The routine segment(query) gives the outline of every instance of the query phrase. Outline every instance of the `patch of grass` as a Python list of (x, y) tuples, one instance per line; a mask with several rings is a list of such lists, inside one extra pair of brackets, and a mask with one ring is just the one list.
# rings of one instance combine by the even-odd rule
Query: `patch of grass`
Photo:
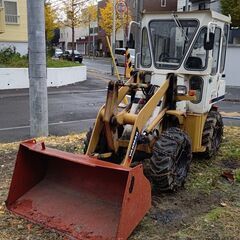
[[(218, 155), (210, 160), (200, 159), (194, 159), (191, 165), (190, 174), (186, 182), (185, 189), (182, 189), (175, 193), (162, 193), (158, 195), (153, 195), (152, 200), (152, 208), (137, 227), (129, 239), (134, 240), (146, 239), (151, 240), (179, 239), (180, 240), (215, 240), (220, 239), (239, 240), (240, 232), (240, 151), (240, 128), (234, 127), (226, 127), (224, 131), (224, 139)], [(4, 206), (3, 201), (6, 199), (19, 143), (11, 143), (7, 144), (0, 144), (0, 230), (1, 234), (0, 239), (39, 239), (43, 240), (65, 239), (55, 232), (41, 228), (38, 225), (30, 223), (9, 213)], [(83, 153), (83, 139), (86, 134), (72, 134), (68, 136), (58, 137), (52, 136), (45, 138), (38, 138), (37, 142), (44, 141), (47, 146), (57, 149), (70, 152), (79, 153)], [(230, 170), (234, 172), (236, 181), (232, 184), (221, 176), (222, 172), (226, 170)]]
[[(17, 53), (15, 48), (9, 47), (10, 48), (5, 48), (0, 50), (0, 68), (27, 68), (29, 64), (28, 61), (28, 56), (22, 56), (18, 53)], [(47, 57), (47, 67), (52, 68), (57, 68), (68, 67), (79, 66), (82, 65), (77, 62), (75, 62), (64, 60), (55, 60), (50, 57)]]
[[(25, 57), (14, 57), (6, 63), (4, 64), (0, 64), (0, 68), (28, 68), (28, 59)], [(47, 67), (50, 68), (56, 68), (73, 67), (80, 66), (83, 65), (77, 62), (75, 62), (64, 60), (53, 60), (55, 59), (48, 58), (47, 61)]]
[(58, 60), (56, 60), (49, 58), (47, 60), (47, 67), (52, 68), (56, 68), (69, 67), (73, 67), (80, 66), (83, 65), (78, 62), (74, 62), (60, 59)]
[(206, 222), (212, 222), (217, 220), (221, 215), (223, 211), (223, 208), (219, 207), (218, 207), (214, 209), (209, 212), (205, 215), (204, 220)]
[(219, 160), (223, 159), (221, 158), (235, 159), (239, 159), (240, 155), (240, 141), (239, 128), (237, 127), (226, 127), (224, 130), (224, 140), (221, 146), (219, 153)]
[(238, 183), (240, 183), (240, 169), (236, 169), (238, 170), (235, 170), (235, 178)]
[(215, 188), (218, 183), (218, 179), (221, 174), (221, 170), (214, 166), (211, 161), (201, 160), (194, 160), (191, 166), (189, 175), (188, 180), (185, 185), (186, 189), (189, 191), (199, 190), (205, 192), (205, 193), (209, 193)]
[[(225, 187), (220, 181), (221, 177), (220, 177), (224, 169), (228, 169), (227, 165), (226, 163), (226, 167), (222, 167), (224, 162), (233, 162), (237, 165), (240, 165), (240, 136), (238, 127), (226, 127), (224, 130), (224, 138), (220, 148), (217, 156), (213, 158), (208, 160), (204, 159), (194, 159), (191, 165), (190, 172), (188, 179), (185, 185), (188, 191), (198, 191), (200, 190), (209, 194), (213, 189)], [(236, 170), (236, 179), (240, 180), (240, 172)], [(229, 170), (235, 170), (234, 168)]]
[(185, 229), (178, 232), (174, 235), (175, 239), (196, 239), (194, 240), (201, 239), (225, 239), (238, 240), (240, 235), (240, 208), (236, 207), (229, 206), (224, 208), (218, 207), (212, 210), (204, 215), (199, 217), (193, 224)]

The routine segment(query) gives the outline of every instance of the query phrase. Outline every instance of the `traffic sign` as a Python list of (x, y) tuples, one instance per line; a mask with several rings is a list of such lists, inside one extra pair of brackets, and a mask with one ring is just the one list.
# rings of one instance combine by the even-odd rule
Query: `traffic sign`
[(116, 9), (119, 14), (123, 14), (123, 13), (127, 12), (127, 5), (125, 1), (118, 1), (116, 4)]

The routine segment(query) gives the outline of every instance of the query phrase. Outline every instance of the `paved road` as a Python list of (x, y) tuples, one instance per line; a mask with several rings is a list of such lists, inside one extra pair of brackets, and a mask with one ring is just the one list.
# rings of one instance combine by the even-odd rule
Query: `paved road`
[[(111, 63), (110, 59), (106, 58), (97, 58), (91, 59), (92, 58), (88, 59), (84, 59), (84, 63), (87, 67), (89, 69), (101, 72), (101, 73), (109, 75), (111, 74)], [(124, 73), (124, 67), (118, 67), (119, 73), (119, 74), (123, 75)]]
[[(50, 88), (48, 92), (49, 112), (49, 131), (51, 135), (63, 135), (75, 132), (79, 132), (86, 131), (93, 123), (99, 109), (105, 102), (106, 89), (109, 79), (107, 79), (101, 75), (89, 72), (87, 81), (83, 83), (79, 83), (75, 85), (58, 88)], [(30, 138), (29, 133), (29, 108), (28, 93), (24, 90), (20, 90), (13, 93), (10, 91), (1, 92), (0, 99), (0, 110), (1, 114), (0, 123), (0, 142), (8, 142)]]
[[(57, 88), (49, 88), (48, 92), (49, 102), (49, 131), (51, 135), (63, 135), (75, 132), (79, 132), (86, 131), (93, 123), (99, 108), (104, 104), (106, 95), (106, 89), (108, 81), (113, 78), (109, 74), (105, 72), (107, 67), (109, 67), (107, 60), (101, 60), (93, 61), (94, 65), (90, 62), (93, 60), (86, 60), (85, 63), (88, 67), (88, 79), (84, 82), (69, 86)], [(16, 91), (0, 91), (0, 110), (1, 114), (0, 121), (0, 142), (10, 142), (30, 138), (29, 133), (29, 109), (28, 94), (26, 90), (20, 90)], [(220, 104), (220, 110), (227, 112), (231, 112), (240, 111), (240, 103), (224, 102)], [(224, 121), (229, 125), (236, 125), (240, 126), (240, 120), (235, 120), (229, 119)]]

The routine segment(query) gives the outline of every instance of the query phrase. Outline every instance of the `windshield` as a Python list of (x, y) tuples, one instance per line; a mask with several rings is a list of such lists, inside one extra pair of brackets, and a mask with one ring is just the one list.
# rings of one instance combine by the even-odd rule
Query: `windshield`
[(187, 51), (198, 26), (198, 22), (195, 20), (177, 20), (177, 22), (173, 19), (169, 20), (155, 20), (150, 22), (150, 28), (151, 38), (153, 49), (154, 60), (156, 68), (167, 69), (178, 69)]

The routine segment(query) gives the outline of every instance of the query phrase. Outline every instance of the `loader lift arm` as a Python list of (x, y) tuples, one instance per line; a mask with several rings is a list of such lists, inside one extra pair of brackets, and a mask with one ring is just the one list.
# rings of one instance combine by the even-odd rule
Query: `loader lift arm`
[[(148, 87), (148, 85), (143, 83), (135, 83), (133, 77), (127, 82), (120, 87), (119, 82), (110, 82), (109, 84), (106, 103), (99, 112), (93, 131), (86, 154), (92, 156), (99, 156), (95, 151), (102, 131), (104, 133), (108, 147), (110, 151), (115, 153), (118, 151), (121, 141), (118, 139), (117, 126), (129, 124), (133, 126), (130, 138), (127, 148), (125, 156), (120, 164), (123, 166), (128, 167), (131, 165), (136, 148), (137, 148), (138, 140), (143, 131), (146, 124), (152, 115), (156, 107), (166, 94), (169, 88), (176, 79), (174, 75), (170, 74), (168, 77), (147, 102), (142, 108), (138, 114), (133, 114), (128, 112), (130, 106), (126, 106), (126, 108), (120, 112), (118, 112), (118, 107), (121, 102), (131, 88)], [(154, 128), (164, 117), (168, 109), (167, 105), (157, 116), (150, 124), (146, 129), (147, 133), (151, 132)], [(108, 156), (109, 156), (109, 153), (104, 153)], [(101, 156), (103, 156), (102, 152)]]

